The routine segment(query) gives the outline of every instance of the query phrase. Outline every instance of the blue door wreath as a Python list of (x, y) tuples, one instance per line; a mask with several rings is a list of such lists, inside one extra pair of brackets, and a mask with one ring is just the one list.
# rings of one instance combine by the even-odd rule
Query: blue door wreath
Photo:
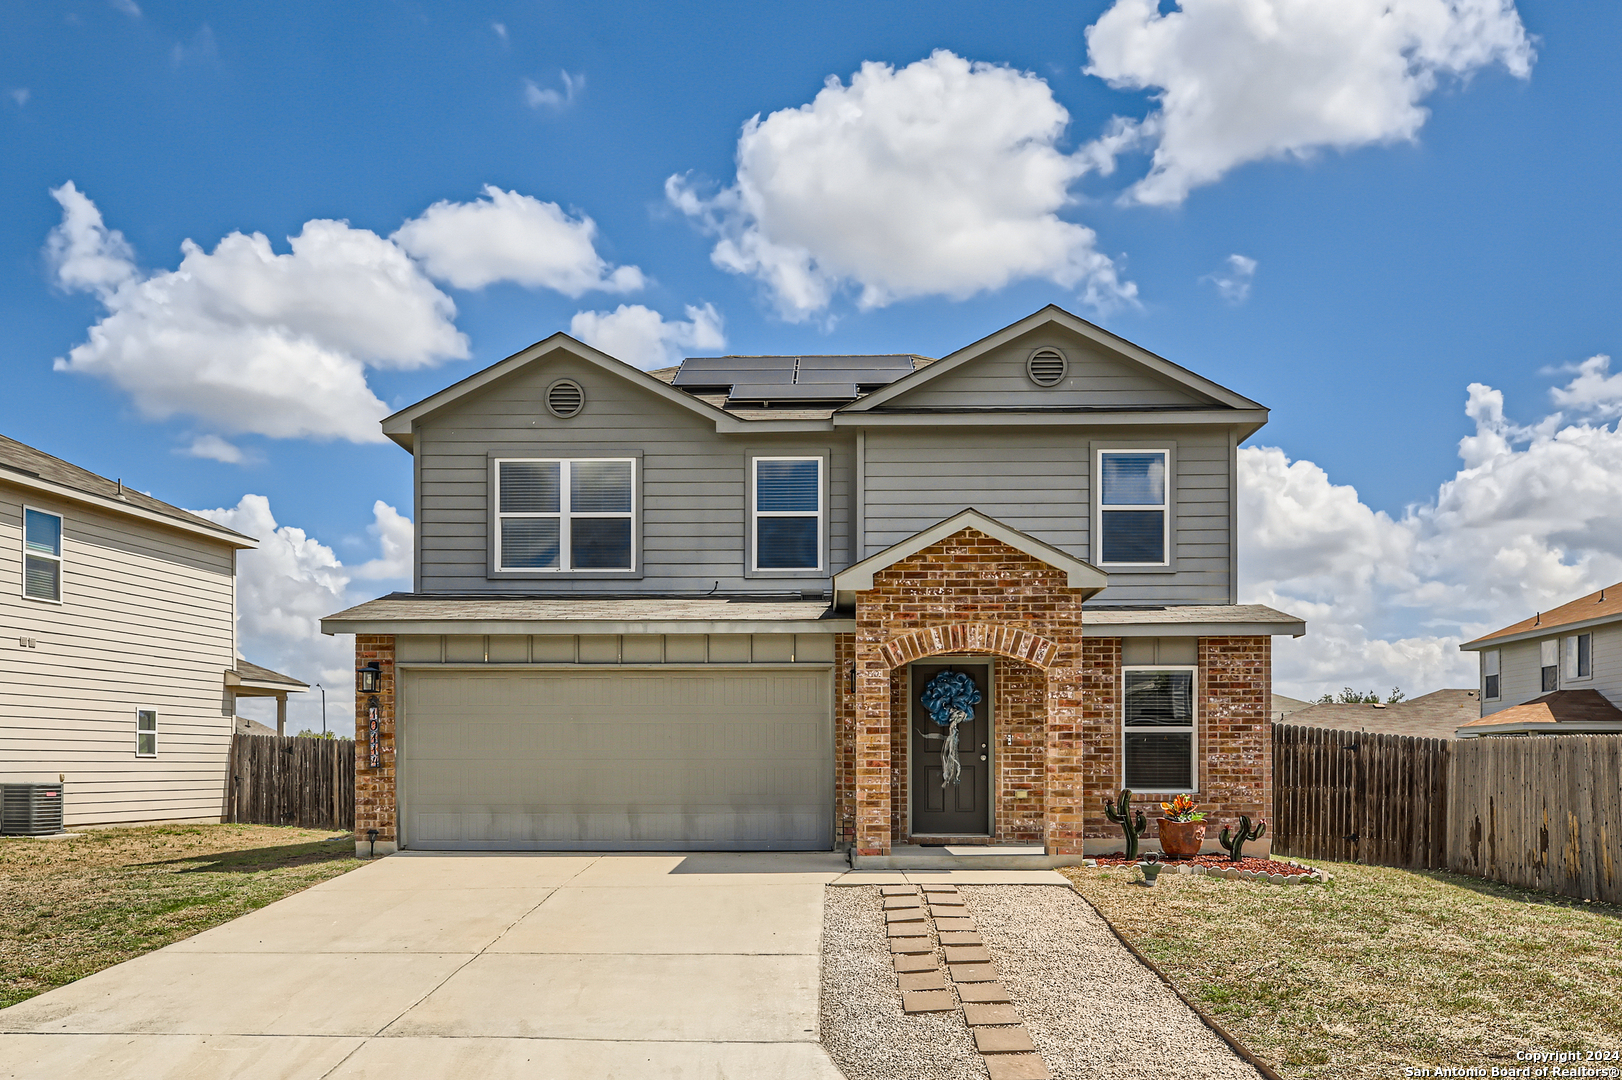
[(957, 786), (961, 778), (961, 765), (957, 754), (959, 725), (971, 719), (974, 706), (981, 702), (983, 696), (968, 674), (948, 669), (937, 674), (926, 685), (920, 697), (920, 701), (936, 724), (947, 729), (941, 753), (942, 761), (942, 787)]

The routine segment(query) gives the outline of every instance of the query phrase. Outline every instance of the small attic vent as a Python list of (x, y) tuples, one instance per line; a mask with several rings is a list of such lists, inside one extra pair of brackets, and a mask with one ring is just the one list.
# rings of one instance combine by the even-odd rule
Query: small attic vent
[(558, 418), (570, 418), (576, 415), (582, 410), (584, 403), (584, 395), (582, 387), (576, 381), (565, 379), (553, 383), (548, 389), (546, 395), (546, 404), (549, 411)]
[(1032, 382), (1044, 387), (1055, 386), (1065, 378), (1067, 367), (1067, 359), (1060, 353), (1049, 348), (1032, 353), (1027, 362), (1027, 373)]

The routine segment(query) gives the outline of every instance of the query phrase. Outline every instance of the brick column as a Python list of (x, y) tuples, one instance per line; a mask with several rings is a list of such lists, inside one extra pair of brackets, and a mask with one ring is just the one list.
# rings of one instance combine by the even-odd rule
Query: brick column
[(1083, 638), (1081, 670), (1082, 700), (1082, 742), (1092, 750), (1083, 764), (1083, 803), (1089, 816), (1085, 835), (1094, 839), (1120, 836), (1118, 828), (1109, 823), (1102, 809), (1102, 799), (1116, 796), (1123, 764), (1121, 725), (1121, 638)]
[(1078, 635), (1059, 640), (1057, 654), (1046, 672), (1046, 733), (1045, 849), (1048, 855), (1082, 855), (1085, 816), (1087, 812), (1084, 763), (1086, 741), (1084, 701), (1083, 657), (1078, 625)]
[(858, 633), (855, 648), (857, 669), (855, 783), (856, 801), (856, 852), (860, 855), (889, 855), (892, 843), (891, 728), (890, 712), (891, 672), (871, 635)]
[(855, 662), (855, 634), (835, 634), (834, 638), (835, 656), (834, 672), (835, 728), (835, 830), (836, 848), (842, 850), (854, 847), (856, 840), (856, 723), (857, 719), (856, 702), (852, 676)]
[[(377, 828), (376, 854), (394, 853), (398, 845), (395, 754), (395, 639), (393, 635), (356, 635), (356, 668), (375, 662), (382, 671), (378, 694), (363, 694), (356, 690), (356, 745), (355, 834), (357, 855), (364, 857), (373, 850), (367, 836), (368, 829)], [(378, 702), (380, 765), (374, 769), (370, 764), (369, 707), (374, 696)]]
[[(1235, 820), (1242, 813), (1254, 819), (1272, 813), (1272, 780), (1270, 697), (1270, 637), (1219, 637), (1198, 640), (1201, 789), (1204, 801), (1223, 823)], [(1270, 838), (1254, 846), (1261, 855), (1270, 847)], [(1215, 822), (1206, 835), (1215, 836), (1221, 829)]]

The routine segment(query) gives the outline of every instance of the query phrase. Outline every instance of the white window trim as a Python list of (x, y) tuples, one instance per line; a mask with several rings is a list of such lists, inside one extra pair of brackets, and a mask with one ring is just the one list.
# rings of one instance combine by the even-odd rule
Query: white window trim
[[(158, 726), (159, 710), (151, 706), (138, 706), (135, 710), (136, 733), (135, 742), (135, 756), (144, 759), (153, 759), (158, 757)], [(149, 754), (140, 752), (140, 736), (145, 733), (140, 726), (140, 719), (143, 712), (153, 714), (153, 726), (150, 730), (153, 742), (153, 752)]]
[[(1563, 637), (1550, 638), (1539, 640), (1539, 694), (1549, 693), (1561, 689), (1562, 679), (1563, 655), (1564, 641)], [(1543, 687), (1543, 673), (1552, 668), (1555, 674), (1554, 687), (1547, 689)], [(1549, 645), (1553, 645), (1553, 664), (1543, 663), (1548, 658), (1545, 654)]]
[[(494, 512), (494, 573), (499, 574), (610, 574), (635, 575), (640, 555), (639, 546), (637, 483), (638, 463), (636, 457), (503, 457), (495, 459), (493, 502)], [(627, 512), (594, 512), (574, 514), (571, 509), (571, 465), (586, 462), (628, 462), (631, 466), (631, 510)], [(572, 520), (575, 516), (589, 518), (623, 518), (630, 521), (630, 566), (622, 568), (592, 568), (577, 569), (569, 565), (572, 540)], [(554, 462), (559, 464), (559, 512), (502, 512), (500, 505), (501, 465), (508, 463), (541, 463)], [(557, 518), (559, 522), (559, 554), (557, 567), (505, 567), (503, 563), (501, 522), (506, 518)]]
[[(1593, 678), (1594, 661), (1592, 632), (1587, 631), (1566, 636), (1562, 641), (1561, 650), (1562, 682), (1590, 682)], [(1578, 656), (1578, 639), (1585, 636), (1589, 637), (1589, 672), (1586, 676), (1579, 673)]]
[[(1164, 788), (1143, 792), (1150, 795), (1173, 794), (1198, 794), (1200, 770), (1199, 707), (1199, 677), (1197, 665), (1153, 665), (1122, 665), (1119, 689), (1120, 705), (1119, 728), (1121, 732), (1119, 782), (1118, 787), (1127, 787), (1126, 775), (1127, 765), (1126, 736), (1129, 731), (1175, 734), (1189, 733), (1191, 737), (1190, 745), (1192, 786), (1184, 788)], [(1185, 671), (1192, 674), (1191, 716), (1189, 725), (1150, 725), (1139, 727), (1127, 727), (1125, 716), (1126, 698), (1125, 685), (1127, 673), (1144, 671), (1158, 672)]]
[[(1484, 650), (1481, 654), (1481, 693), (1484, 701), (1496, 701), (1502, 699), (1502, 662), (1501, 649)], [(1498, 694), (1489, 694), (1487, 681), (1488, 677), (1496, 677), (1499, 681)], [(1495, 659), (1498, 670), (1494, 672), (1487, 671), (1487, 659), (1490, 655)]]
[[(1171, 564), (1171, 538), (1172, 464), (1173, 456), (1169, 448), (1153, 447), (1122, 447), (1102, 447), (1095, 451), (1095, 462), (1097, 521), (1098, 535), (1097, 539), (1098, 567), (1167, 569)], [(1162, 515), (1163, 533), (1162, 546), (1163, 560), (1158, 562), (1143, 563), (1105, 562), (1104, 557), (1103, 519), (1107, 512), (1157, 509)], [(1164, 463), (1163, 504), (1104, 504), (1103, 457), (1113, 454), (1157, 454), (1162, 455)]]
[[(749, 533), (749, 565), (752, 573), (784, 575), (822, 574), (826, 563), (827, 517), (826, 475), (827, 469), (826, 459), (822, 455), (794, 454), (756, 455), (750, 458), (749, 495), (750, 514)], [(760, 511), (758, 503), (758, 464), (763, 461), (811, 461), (817, 464), (817, 511)], [(758, 565), (758, 522), (762, 518), (816, 517), (817, 523), (817, 565), (810, 567), (762, 567)]]
[[(35, 602), (59, 605), (63, 604), (66, 590), (65, 573), (65, 557), (66, 543), (65, 516), (57, 512), (24, 504), (21, 525), (20, 545), (21, 551), (19, 590), (23, 598)], [(59, 523), (59, 554), (52, 556), (29, 550), (27, 539), (27, 516), (29, 512), (55, 517)], [(30, 557), (54, 560), (58, 566), (58, 596), (54, 599), (32, 596), (27, 593), (27, 561)]]

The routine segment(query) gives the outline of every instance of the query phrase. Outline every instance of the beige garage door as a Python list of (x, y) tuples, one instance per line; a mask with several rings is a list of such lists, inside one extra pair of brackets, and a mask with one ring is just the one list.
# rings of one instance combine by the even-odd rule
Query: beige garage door
[(832, 846), (832, 749), (830, 677), (828, 670), (573, 671), (406, 671), (402, 683), (400, 787), (405, 846), (420, 849), (557, 849), (826, 850)]

